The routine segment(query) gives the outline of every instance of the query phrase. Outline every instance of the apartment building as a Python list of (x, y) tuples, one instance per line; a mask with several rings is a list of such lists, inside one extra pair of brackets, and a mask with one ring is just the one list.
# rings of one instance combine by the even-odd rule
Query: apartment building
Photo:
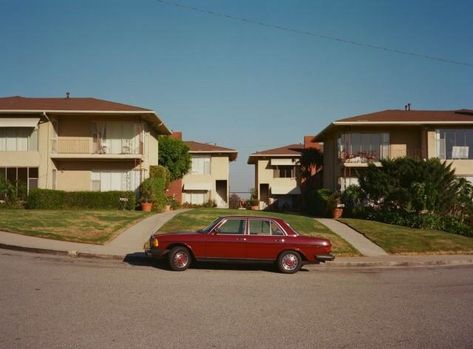
[(381, 167), (380, 160), (401, 157), (410, 157), (423, 159), (432, 158), (438, 158), (452, 164), (457, 176), (462, 176), (473, 182), (473, 110), (438, 111), (420, 110), (412, 110), (408, 104), (404, 110), (388, 110), (341, 119), (330, 124), (315, 137), (313, 141), (324, 142), (324, 156), (323, 177), (324, 187), (334, 190), (343, 190), (350, 185), (358, 183), (357, 175), (367, 167), (370, 162)]
[(149, 176), (149, 166), (158, 165), (158, 135), (166, 135), (171, 133), (156, 112), (144, 108), (93, 98), (71, 98), (68, 93), (66, 98), (38, 98), (10, 97), (0, 98), (0, 174), (13, 183), (26, 186), (28, 190), (35, 188), (57, 189), (68, 191), (90, 191), (137, 190), (141, 181)]

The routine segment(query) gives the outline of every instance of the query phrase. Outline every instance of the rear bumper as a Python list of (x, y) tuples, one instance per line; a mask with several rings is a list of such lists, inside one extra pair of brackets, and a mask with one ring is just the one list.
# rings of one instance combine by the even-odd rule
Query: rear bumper
[(335, 258), (335, 256), (331, 254), (328, 254), (324, 255), (317, 255), (315, 258), (315, 263), (319, 264), (320, 263), (324, 263), (328, 261), (333, 261)]

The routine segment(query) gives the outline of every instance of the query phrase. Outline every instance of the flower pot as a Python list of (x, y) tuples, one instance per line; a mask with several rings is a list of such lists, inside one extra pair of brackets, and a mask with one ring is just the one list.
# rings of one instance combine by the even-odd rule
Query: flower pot
[(251, 206), (251, 210), (256, 210), (254, 211), (259, 210), (259, 206), (257, 205), (253, 205), (255, 206)]
[(147, 202), (143, 202), (142, 201), (141, 206), (142, 211), (147, 212), (151, 212), (152, 208), (152, 203)]
[(332, 210), (332, 215), (333, 219), (337, 219), (341, 218), (341, 217), (343, 213), (343, 208), (341, 207), (337, 207)]

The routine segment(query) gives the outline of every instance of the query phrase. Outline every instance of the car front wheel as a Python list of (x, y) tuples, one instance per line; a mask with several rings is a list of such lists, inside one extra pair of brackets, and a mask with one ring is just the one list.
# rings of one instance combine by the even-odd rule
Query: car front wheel
[(282, 253), (281, 253), (277, 261), (278, 268), (280, 272), (290, 274), (295, 273), (300, 269), (302, 265), (302, 261), (301, 257), (299, 253), (295, 251), (287, 251)]
[(183, 271), (187, 269), (191, 263), (192, 257), (189, 250), (185, 247), (181, 246), (177, 246), (177, 247), (172, 248), (168, 255), (169, 264), (171, 269), (175, 271)]

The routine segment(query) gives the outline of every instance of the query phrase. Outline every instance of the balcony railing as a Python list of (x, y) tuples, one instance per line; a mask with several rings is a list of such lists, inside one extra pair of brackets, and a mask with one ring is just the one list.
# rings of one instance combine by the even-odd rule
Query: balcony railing
[(53, 139), (51, 145), (53, 153), (58, 154), (113, 154), (117, 155), (124, 154), (143, 154), (143, 145), (142, 141), (137, 143), (127, 139), (112, 139), (98, 144), (91, 139), (77, 138), (60, 138), (58, 139)]
[(378, 162), (383, 159), (393, 159), (402, 157), (417, 158), (415, 159), (422, 158), (422, 153), (421, 149), (406, 148), (406, 147), (395, 145), (391, 145), (387, 146), (382, 146), (381, 151), (361, 151), (352, 153), (343, 151), (339, 153), (339, 158), (342, 163), (347, 164), (363, 164), (375, 162)]

